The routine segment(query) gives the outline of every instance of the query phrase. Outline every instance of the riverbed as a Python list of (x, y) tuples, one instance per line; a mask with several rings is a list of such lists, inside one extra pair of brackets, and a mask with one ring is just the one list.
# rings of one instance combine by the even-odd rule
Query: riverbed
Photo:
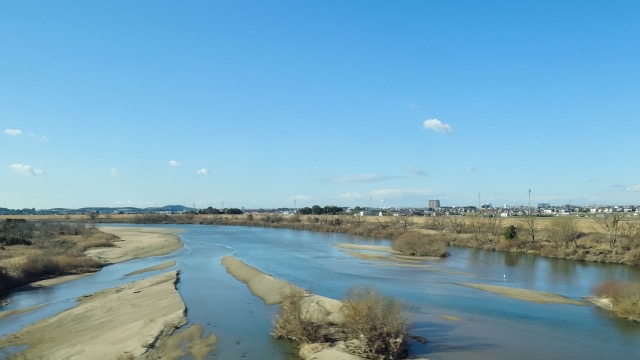
[[(370, 256), (354, 256), (357, 250), (336, 246), (342, 244), (389, 246), (390, 242), (346, 235), (282, 229), (193, 225), (164, 225), (160, 227), (184, 229), (180, 235), (185, 247), (170, 255), (145, 258), (109, 266), (94, 275), (50, 287), (10, 294), (1, 310), (15, 310), (46, 304), (44, 308), (0, 319), (0, 336), (11, 334), (29, 324), (75, 305), (75, 298), (157, 274), (167, 269), (135, 274), (135, 271), (175, 260), (175, 265), (169, 269), (181, 270), (181, 282), (176, 286), (188, 310), (189, 324), (201, 324), (206, 332), (218, 335), (217, 348), (207, 359), (293, 359), (293, 351), (287, 342), (272, 339), (269, 333), (278, 306), (267, 306), (242, 284), (229, 275), (220, 262), (223, 256), (233, 255), (258, 269), (320, 295), (340, 299), (354, 286), (370, 286), (407, 303), (412, 319), (411, 334), (430, 339), (426, 345), (411, 341), (412, 356), (433, 359), (564, 359), (568, 358), (597, 359), (640, 359), (640, 326), (582, 302), (582, 297), (589, 295), (592, 286), (605, 279), (640, 281), (640, 268), (622, 265), (586, 263), (528, 255), (459, 248), (450, 248), (451, 257), (437, 260), (400, 261), (382, 256), (375, 246), (359, 252)], [(570, 300), (565, 303), (543, 303), (515, 298), (469, 286), (475, 284), (525, 289), (551, 293)]]

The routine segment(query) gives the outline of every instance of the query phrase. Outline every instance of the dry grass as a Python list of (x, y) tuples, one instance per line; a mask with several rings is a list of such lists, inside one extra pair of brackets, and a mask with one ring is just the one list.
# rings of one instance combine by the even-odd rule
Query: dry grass
[(303, 301), (308, 296), (301, 292), (290, 295), (281, 305), (280, 312), (274, 324), (273, 336), (288, 339), (296, 341), (299, 345), (317, 343), (332, 343), (344, 339), (347, 348), (352, 354), (367, 359), (385, 360), (406, 358), (407, 352), (406, 340), (408, 335), (409, 322), (404, 306), (397, 300), (381, 295), (377, 290), (369, 288), (356, 288), (351, 290), (343, 303), (344, 318), (339, 324), (328, 322), (313, 322), (305, 311), (310, 311), (304, 308)]
[(351, 352), (368, 359), (401, 359), (407, 356), (406, 341), (409, 323), (404, 306), (397, 300), (384, 296), (374, 289), (370, 288), (355, 288), (350, 291), (345, 301), (345, 321), (343, 325), (348, 339), (347, 345)]
[(640, 322), (640, 282), (622, 282), (611, 280), (597, 284), (592, 290), (593, 294), (600, 298), (605, 298), (610, 299), (613, 306), (613, 310), (618, 316)]
[(11, 245), (4, 244), (0, 252), (0, 292), (8, 290), (14, 287), (51, 277), (95, 271), (104, 265), (101, 262), (84, 254), (85, 250), (93, 247), (106, 246), (113, 246), (113, 241), (118, 238), (110, 234), (103, 233), (91, 226), (80, 224), (43, 222), (41, 223), (29, 223), (30, 231), (19, 245)]
[(306, 309), (302, 308), (303, 300), (309, 295), (302, 291), (297, 291), (288, 295), (280, 305), (280, 311), (274, 323), (274, 328), (272, 332), (273, 337), (286, 339), (294, 341), (300, 344), (321, 343), (328, 342), (331, 340), (325, 329), (327, 324), (322, 324), (308, 320), (310, 317), (305, 314)]
[(413, 231), (402, 234), (393, 241), (392, 248), (397, 251), (410, 255), (419, 256), (428, 256), (443, 257), (448, 256), (447, 247), (447, 243), (442, 235), (430, 235), (418, 232)]

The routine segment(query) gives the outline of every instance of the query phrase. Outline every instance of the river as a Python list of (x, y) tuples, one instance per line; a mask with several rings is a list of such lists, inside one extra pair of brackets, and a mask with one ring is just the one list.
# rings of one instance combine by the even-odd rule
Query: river
[(187, 307), (190, 323), (199, 323), (209, 332), (215, 332), (219, 337), (218, 347), (208, 359), (290, 359), (293, 351), (287, 342), (273, 339), (268, 335), (278, 306), (266, 306), (249, 292), (246, 286), (229, 275), (220, 263), (222, 257), (232, 255), (265, 272), (321, 295), (340, 299), (353, 286), (372, 286), (385, 294), (401, 300), (409, 306), (412, 322), (411, 333), (428, 338), (428, 344), (410, 343), (412, 356), (433, 359), (604, 359), (640, 359), (640, 324), (620, 319), (603, 310), (587, 305), (532, 303), (462, 286), (461, 283), (479, 283), (551, 292), (576, 300), (589, 295), (592, 285), (607, 279), (640, 281), (640, 268), (622, 265), (587, 263), (528, 255), (459, 248), (450, 248), (451, 258), (409, 264), (357, 259), (335, 247), (334, 243), (389, 245), (388, 241), (346, 235), (282, 229), (193, 225), (162, 225), (162, 227), (186, 229), (180, 235), (185, 247), (170, 255), (135, 260), (106, 267), (94, 275), (48, 288), (13, 293), (6, 299), (9, 303), (0, 309), (11, 310), (42, 304), (50, 304), (45, 308), (25, 314), (0, 319), (0, 336), (8, 335), (33, 322), (73, 306), (77, 297), (153, 275), (158, 271), (125, 278), (126, 273), (176, 259), (175, 269), (181, 269), (181, 280), (177, 287)]

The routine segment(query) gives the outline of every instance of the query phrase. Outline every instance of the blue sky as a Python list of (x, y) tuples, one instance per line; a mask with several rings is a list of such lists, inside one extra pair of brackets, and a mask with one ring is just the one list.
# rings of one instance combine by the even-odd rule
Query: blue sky
[(361, 206), (426, 206), (428, 199), (440, 199), (443, 205), (477, 205), (479, 195), (482, 203), (526, 205), (530, 188), (532, 203), (571, 204), (640, 204), (640, 169), (637, 158), (640, 141), (640, 1), (340, 1), (7, 1), (0, 3), (0, 207), (17, 208), (186, 205), (200, 207), (284, 207), (320, 205)]

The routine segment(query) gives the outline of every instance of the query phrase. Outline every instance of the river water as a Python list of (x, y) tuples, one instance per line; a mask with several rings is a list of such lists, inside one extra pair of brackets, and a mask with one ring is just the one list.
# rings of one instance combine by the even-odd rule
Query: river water
[(177, 287), (188, 309), (189, 322), (201, 324), (207, 332), (215, 332), (219, 338), (218, 346), (208, 359), (292, 359), (293, 351), (287, 342), (272, 339), (269, 332), (278, 307), (265, 305), (242, 284), (229, 275), (220, 263), (222, 257), (232, 255), (265, 272), (321, 295), (341, 299), (353, 286), (370, 286), (407, 304), (410, 310), (412, 323), (411, 334), (429, 338), (428, 344), (410, 343), (412, 356), (433, 359), (640, 359), (640, 324), (620, 319), (605, 311), (588, 305), (540, 304), (510, 298), (459, 285), (463, 283), (479, 283), (551, 292), (576, 300), (588, 295), (593, 285), (608, 279), (640, 281), (640, 268), (622, 265), (586, 263), (528, 255), (459, 248), (450, 248), (451, 258), (408, 264), (357, 259), (335, 247), (335, 243), (389, 245), (388, 241), (346, 235), (293, 230), (244, 227), (185, 225), (164, 225), (160, 227), (185, 229), (180, 235), (185, 245), (183, 249), (167, 256), (147, 258), (109, 266), (92, 276), (47, 288), (14, 293), (6, 299), (9, 303), (0, 310), (13, 310), (41, 304), (49, 304), (44, 309), (0, 320), (0, 336), (11, 334), (29, 324), (75, 305), (75, 299), (83, 295), (157, 274), (153, 272), (127, 277), (127, 273), (175, 259), (175, 269), (181, 269), (181, 280)]

